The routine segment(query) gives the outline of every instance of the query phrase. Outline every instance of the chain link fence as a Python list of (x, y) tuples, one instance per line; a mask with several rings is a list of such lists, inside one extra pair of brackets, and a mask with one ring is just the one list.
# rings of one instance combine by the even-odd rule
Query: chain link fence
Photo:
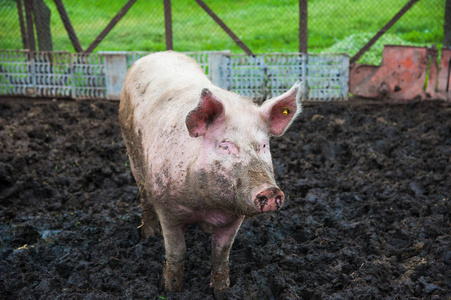
[[(308, 17), (308, 53), (346, 53), (353, 56), (409, 1), (405, 0), (368, 0), (364, 1), (346, 0), (310, 0), (307, 5)], [(238, 1), (204, 0), (204, 2), (217, 16), (252, 52), (257, 54), (281, 52), (286, 53), (299, 51), (299, 27), (300, 3), (308, 1), (290, 0), (244, 0)], [(123, 0), (110, 1), (100, 0), (56, 1), (49, 0), (32, 0), (33, 4), (39, 1), (44, 1), (50, 13), (51, 49), (55, 51), (63, 51), (76, 52), (57, 7), (58, 2), (63, 3), (82, 51), (86, 51), (122, 8), (131, 1)], [(161, 51), (166, 49), (164, 1), (137, 0), (92, 51)], [(443, 41), (444, 29), (445, 0), (419, 0), (399, 21), (394, 24), (359, 62), (363, 62), (377, 64), (380, 60), (383, 44), (427, 46), (437, 45), (440, 50)], [(243, 53), (242, 49), (195, 0), (172, 0), (171, 5), (173, 48), (178, 51), (230, 50), (234, 53)], [(27, 17), (23, 0), (0, 0), (0, 49), (24, 49), (24, 43), (22, 37), (19, 14), (23, 16), (23, 22), (26, 27)], [(41, 50), (37, 34), (35, 28), (36, 50)], [(35, 23), (40, 18), (34, 15)]]
[[(416, 91), (417, 96), (424, 98), (438, 97), (451, 98), (447, 85), (439, 84), (449, 80), (449, 60), (450, 50), (444, 47), (439, 69), (435, 62), (440, 56), (433, 44), (440, 50), (443, 44), (450, 46), (444, 36), (451, 37), (451, 0), (323, 0), (294, 0), (276, 1), (252, 0), (232, 1), (210, 0), (81, 0), (75, 1), (53, 0), (0, 0), (0, 80), (0, 95), (43, 97), (97, 98), (118, 99), (127, 67), (137, 58), (151, 52), (173, 49), (177, 51), (188, 52), (205, 67), (206, 74), (219, 86), (250, 97), (260, 102), (287, 89), (296, 81), (303, 82), (308, 92), (305, 98), (314, 101), (347, 100), (349, 91), (355, 95), (374, 95), (382, 97), (393, 92), (396, 97), (406, 96), (398, 91)], [(397, 82), (399, 76), (390, 80), (390, 85), (385, 82), (377, 82), (379, 68), (365, 68), (360, 63), (381, 64), (384, 44), (419, 46), (415, 48), (403, 47), (404, 52), (416, 49), (422, 53), (417, 60), (414, 69), (402, 68), (400, 63), (393, 64), (380, 72), (406, 74), (421, 73), (420, 77), (411, 75), (412, 80)], [(427, 80), (427, 91), (423, 90)]]

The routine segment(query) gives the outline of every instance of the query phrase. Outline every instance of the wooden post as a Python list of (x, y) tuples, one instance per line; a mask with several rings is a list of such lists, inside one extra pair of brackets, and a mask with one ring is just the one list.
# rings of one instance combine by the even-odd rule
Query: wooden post
[(173, 50), (173, 41), (172, 22), (171, 1), (172, 0), (164, 0), (164, 7), (165, 27), (165, 34), (166, 46), (166, 50)]
[(299, 52), (303, 53), (307, 53), (308, 49), (308, 30), (307, 32), (308, 26), (308, 7), (307, 0), (299, 0)]

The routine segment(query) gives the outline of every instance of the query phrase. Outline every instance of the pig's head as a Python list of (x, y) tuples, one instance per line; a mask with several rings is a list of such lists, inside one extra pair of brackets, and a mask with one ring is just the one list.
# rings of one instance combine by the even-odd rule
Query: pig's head
[(278, 97), (265, 101), (263, 105), (259, 107), (250, 101), (234, 94), (232, 100), (227, 93), (227, 101), (223, 100), (220, 92), (216, 95), (206, 88), (202, 91), (198, 105), (186, 116), (186, 126), (191, 137), (202, 139), (202, 144), (197, 163), (190, 169), (191, 183), (196, 182), (195, 186), (200, 198), (206, 198), (213, 207), (242, 215), (253, 215), (264, 212), (277, 211), (283, 206), (285, 195), (275, 183), (272, 160), (269, 145), (270, 136), (281, 136), (300, 112), (302, 108), (299, 96), (303, 92), (298, 92), (299, 85), (295, 84), (289, 91)]

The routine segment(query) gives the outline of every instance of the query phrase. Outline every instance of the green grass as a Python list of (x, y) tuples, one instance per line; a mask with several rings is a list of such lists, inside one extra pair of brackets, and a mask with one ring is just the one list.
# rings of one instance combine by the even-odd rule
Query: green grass
[[(408, 0), (310, 0), (308, 4), (308, 40), (309, 52), (345, 52), (352, 56), (401, 9)], [(204, 0), (210, 7), (243, 41), (255, 53), (286, 52), (298, 52), (298, 0), (271, 1), (267, 0), (244, 0), (240, 1)], [(165, 50), (165, 38), (163, 1), (149, 1), (139, 0), (94, 51), (122, 50), (127, 51), (158, 51)], [(221, 28), (200, 8), (194, 0), (172, 1), (173, 37), (175, 51), (223, 50), (228, 49), (235, 53), (244, 53)], [(400, 21), (393, 26), (378, 44), (368, 53), (362, 57), (361, 62), (378, 63), (383, 43), (428, 46), (435, 43), (440, 49), (442, 44), (445, 0), (420, 0)], [(64, 1), (66, 8), (83, 48), (86, 49), (90, 44), (126, 2), (125, 0), (117, 1), (93, 0), (79, 0), (75, 1)], [(0, 0), (0, 49), (21, 49), (22, 45), (16, 5), (14, 0)], [(45, 0), (51, 11), (51, 26), (54, 50), (74, 51), (53, 1)]]

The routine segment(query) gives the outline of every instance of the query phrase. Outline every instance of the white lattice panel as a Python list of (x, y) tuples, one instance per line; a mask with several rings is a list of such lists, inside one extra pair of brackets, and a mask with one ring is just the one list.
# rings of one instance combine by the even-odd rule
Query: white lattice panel
[(346, 99), (348, 91), (349, 67), (349, 60), (346, 55), (332, 54), (311, 54), (308, 56), (307, 71), (307, 80), (309, 88), (309, 100), (316, 101), (335, 100)]
[(184, 53), (186, 54), (192, 58), (197, 61), (197, 62), (201, 67), (204, 70), (205, 74), (209, 75), (210, 71), (210, 53), (212, 52), (207, 52), (203, 51), (205, 52), (188, 52)]
[(78, 54), (73, 54), (72, 68), (73, 72), (73, 82), (72, 86), (73, 92), (73, 97), (78, 99), (85, 98), (105, 98), (106, 96), (105, 90), (106, 90), (105, 70), (104, 61), (104, 55), (100, 54)]
[(29, 52), (15, 51), (0, 51), (0, 94), (5, 95), (27, 95), (27, 87), (33, 87), (32, 66)]
[(349, 75), (349, 60), (347, 56), (339, 54), (313, 55), (309, 55), (298, 53), (280, 54), (272, 54), (258, 55), (253, 57), (242, 54), (236, 54), (226, 55), (221, 61), (218, 66), (221, 71), (218, 79), (214, 80), (215, 83), (224, 88), (260, 101), (279, 95), (288, 90), (295, 82), (299, 81), (306, 82), (310, 92), (306, 96), (307, 99), (315, 101), (334, 100), (346, 99), (348, 90), (347, 82)]
[(139, 59), (151, 53), (152, 52), (125, 52), (127, 64), (127, 69), (129, 69), (133, 63), (137, 61)]
[[(346, 55), (338, 54), (327, 54), (309, 55), (297, 53), (283, 54), (269, 54), (253, 56), (249, 56), (242, 54), (232, 54), (226, 52), (191, 52), (185, 53), (197, 61), (205, 72), (214, 83), (224, 88), (260, 101), (279, 95), (287, 90), (297, 81), (303, 81), (307, 85), (309, 92), (306, 98), (315, 101), (347, 99), (348, 89), (349, 67), (349, 59)], [(150, 53), (144, 52), (107, 52), (91, 54), (54, 52), (0, 51), (0, 95), (47, 97), (64, 97), (94, 99), (119, 99), (121, 87), (126, 71), (135, 61)]]
[(285, 92), (297, 81), (303, 81), (306, 77), (306, 54), (270, 54), (265, 56), (267, 82), (266, 87), (267, 91), (266, 98), (271, 98), (279, 95)]
[[(228, 54), (230, 51), (203, 51), (201, 52), (185, 52), (185, 54), (196, 60), (196, 61), (201, 67), (207, 75), (211, 75), (211, 60), (210, 58), (212, 54)], [(127, 69), (130, 68), (133, 63), (139, 59), (152, 53), (150, 52), (115, 52), (118, 53), (123, 53), (126, 55), (127, 63)], [(104, 52), (106, 54), (113, 52)]]
[(35, 52), (31, 63), (33, 67), (33, 72), (34, 94), (45, 97), (70, 97), (71, 95), (71, 62), (70, 63), (71, 58), (70, 54), (58, 52)]
[(222, 71), (221, 73), (223, 77), (221, 81), (221, 87), (251, 98), (258, 99), (264, 97), (265, 88), (265, 71), (264, 67), (265, 63), (263, 56), (251, 56), (235, 54), (231, 54), (225, 56), (221, 64)]

